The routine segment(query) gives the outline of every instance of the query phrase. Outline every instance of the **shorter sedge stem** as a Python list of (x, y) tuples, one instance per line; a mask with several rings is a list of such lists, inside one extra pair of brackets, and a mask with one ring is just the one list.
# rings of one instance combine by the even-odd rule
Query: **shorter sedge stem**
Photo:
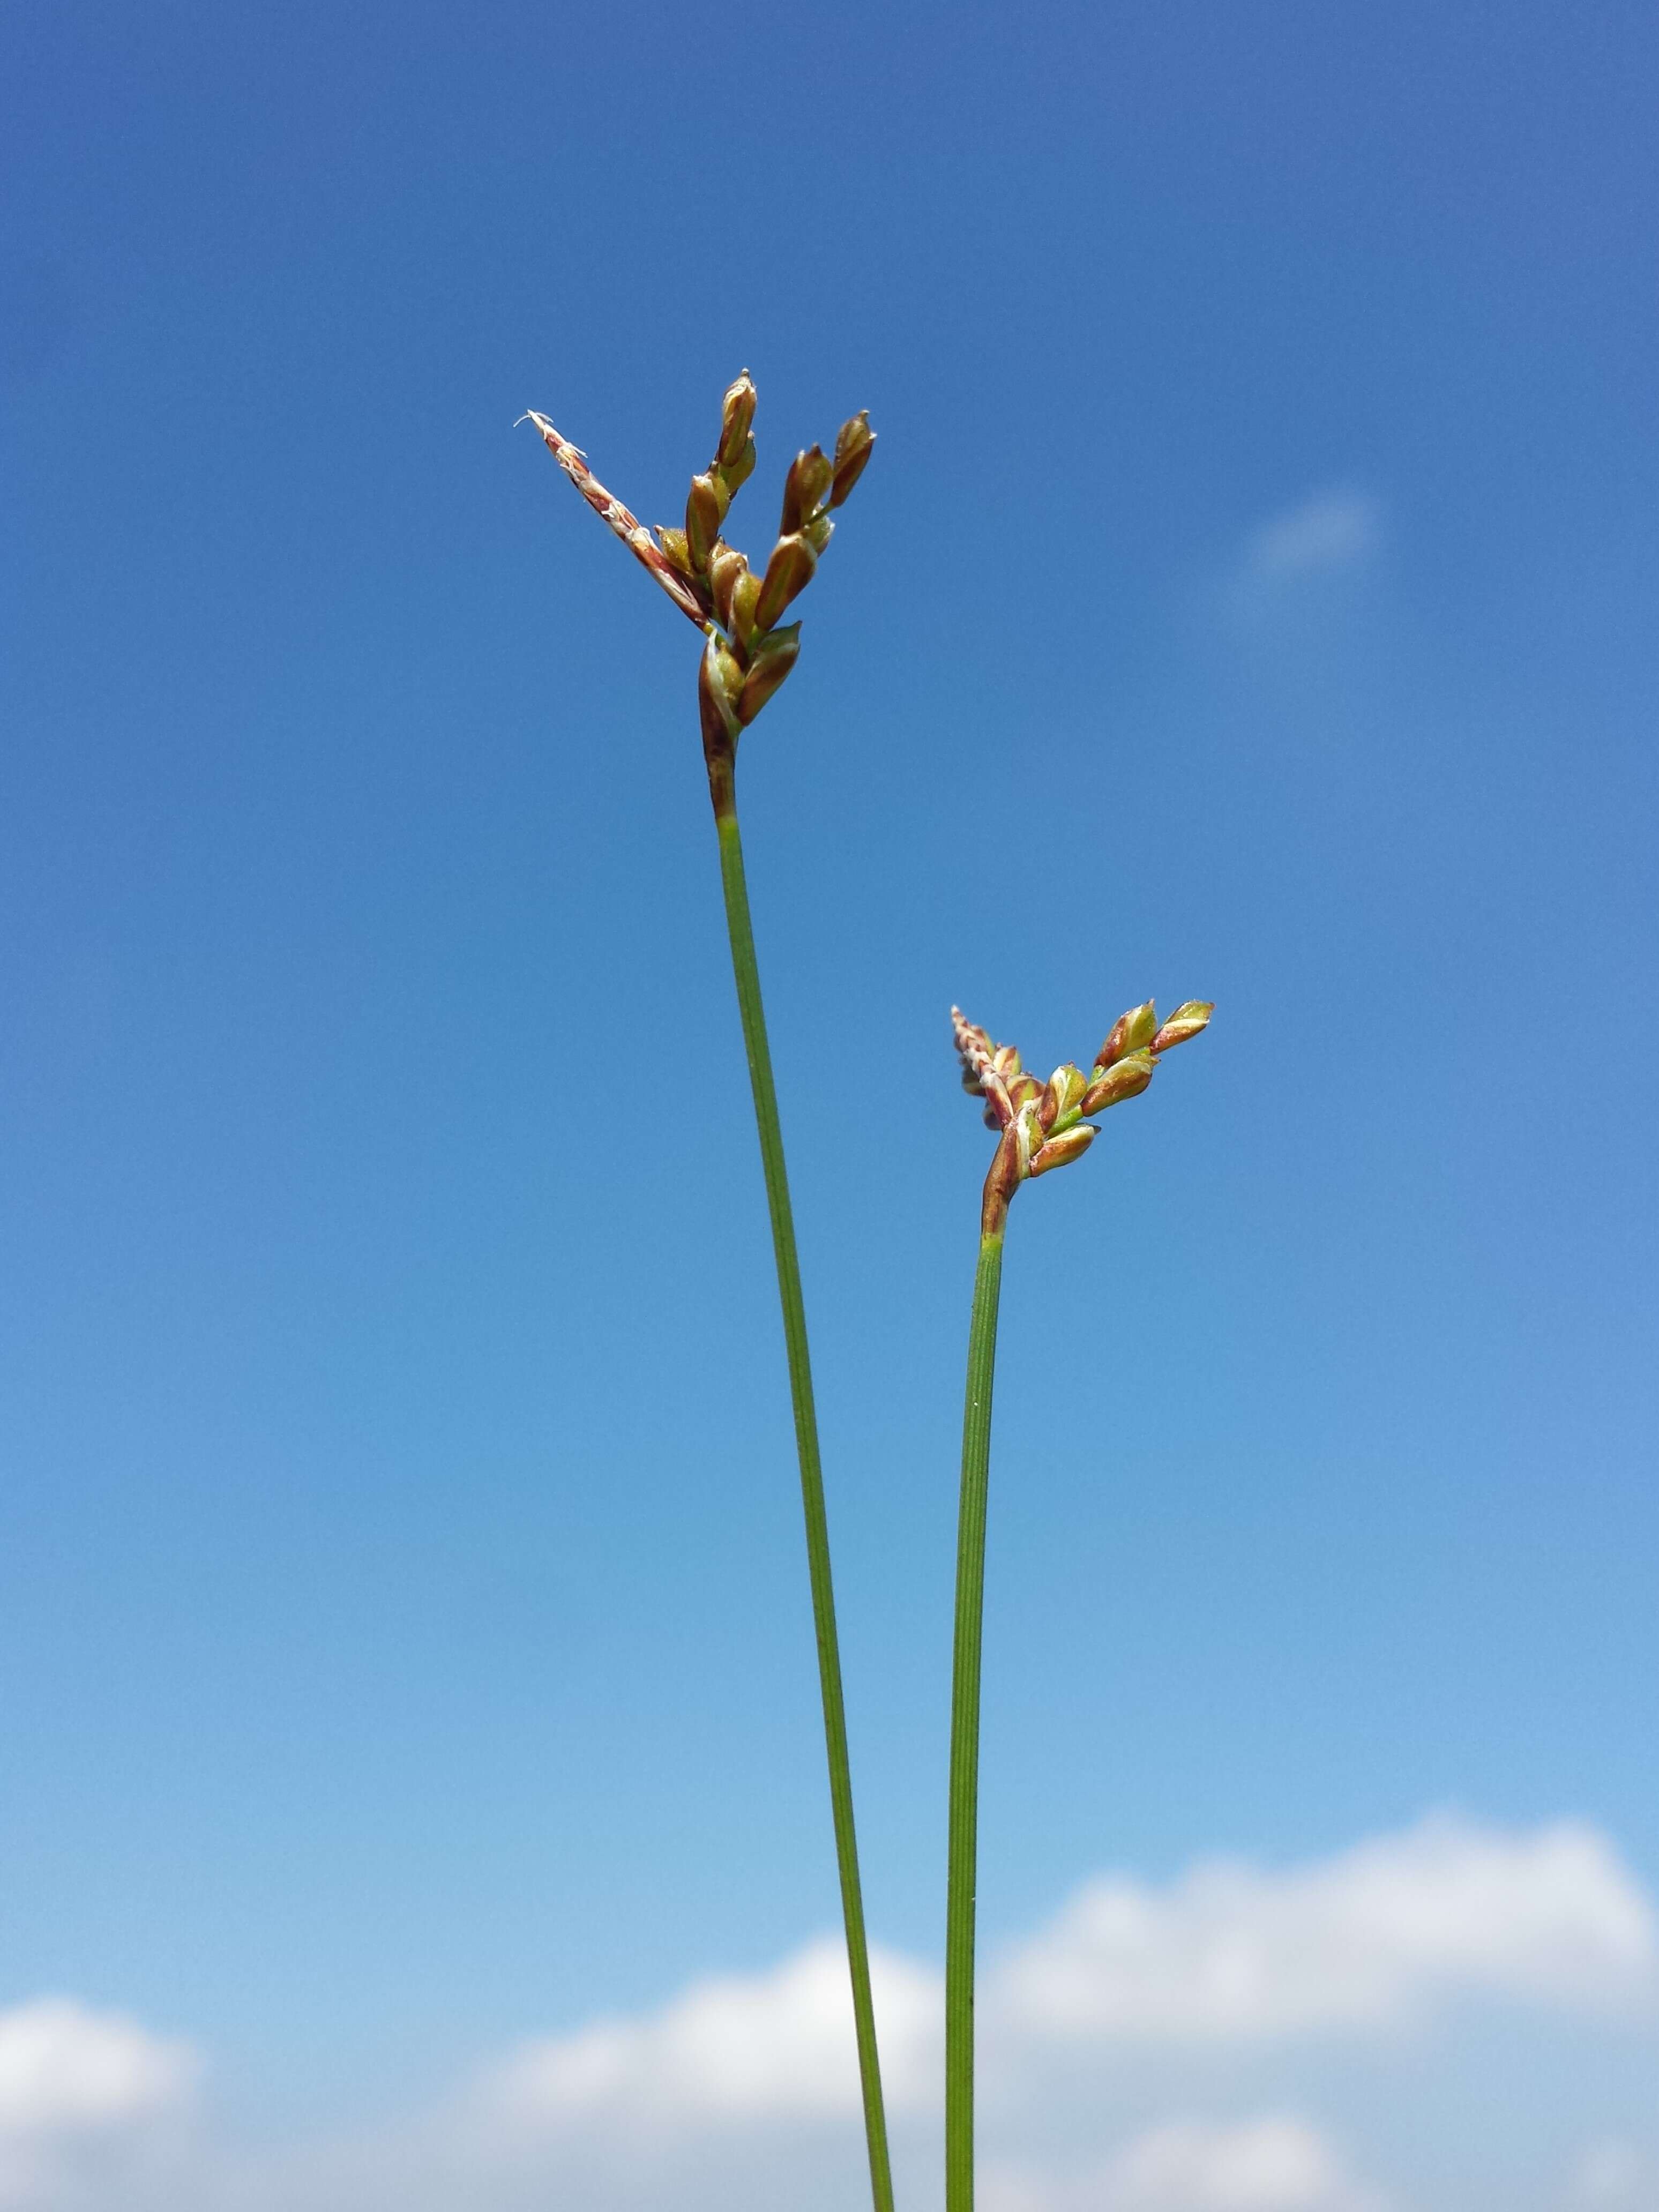
[(777, 1102), (763, 1010), (728, 754), (711, 761), (710, 777), (714, 800), (726, 919), (762, 1156), (782, 1312), (802, 1493), (836, 1855), (850, 1978), (874, 2212), (893, 2212), (894, 2203), (859, 1865), (827, 1520), (801, 1283)]
[(985, 1547), (993, 1391), (1003, 1246), (1000, 1224), (981, 1235), (972, 1306), (964, 1411), (958, 1540), (950, 1766), (945, 1992), (945, 2212), (971, 2212), (974, 2202), (975, 1982), (978, 1771)]

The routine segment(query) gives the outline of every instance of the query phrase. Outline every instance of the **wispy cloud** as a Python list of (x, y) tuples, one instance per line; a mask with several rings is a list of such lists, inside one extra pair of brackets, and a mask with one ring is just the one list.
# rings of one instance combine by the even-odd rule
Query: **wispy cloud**
[(1245, 577), (1260, 585), (1301, 574), (1351, 565), (1374, 552), (1381, 538), (1381, 509), (1375, 498), (1352, 489), (1332, 488), (1264, 522), (1248, 540), (1243, 567)]
[(1644, 2158), (1633, 2144), (1619, 2139), (1606, 2139), (1590, 2145), (1584, 2152), (1573, 2179), (1568, 2201), (1572, 2212), (1646, 2212), (1659, 2201), (1659, 2166)]
[(1249, 534), (1224, 592), (1226, 609), (1232, 620), (1251, 628), (1269, 618), (1275, 610), (1302, 603), (1318, 580), (1361, 568), (1380, 548), (1382, 533), (1382, 510), (1376, 497), (1352, 487), (1334, 487), (1318, 493), (1262, 522)]
[[(1419, 2030), (1472, 1996), (1572, 2018), (1651, 2007), (1659, 1984), (1655, 1910), (1604, 1837), (1580, 1824), (1514, 1833), (1441, 1818), (1288, 1870), (1211, 1861), (1161, 1886), (1109, 1875), (1085, 1885), (1048, 1924), (990, 1964), (981, 2002), (988, 2065), (1022, 2091), (996, 2118), (988, 2212), (1376, 2212), (1384, 2201), (1357, 2175), (1322, 2121), (1271, 2109), (1194, 2115), (1179, 2087), (1198, 2059), (1276, 2049), (1280, 2070), (1377, 2033)], [(526, 2212), (559, 2200), (596, 2212), (648, 2212), (670, 2188), (681, 2212), (757, 2212), (786, 2197), (801, 2212), (842, 2201), (858, 2179), (858, 2094), (844, 1966), (837, 1944), (823, 1941), (763, 1973), (702, 1981), (653, 2010), (530, 2041), (491, 2060), (438, 2106), (374, 2135), (256, 2156), (224, 2151), (193, 2110), (196, 2054), (131, 2022), (58, 1999), (0, 2014), (0, 2207), (10, 2212)], [(917, 2155), (936, 2138), (942, 1991), (931, 1966), (880, 1953), (874, 1965), (887, 2079), (900, 2136)], [(1590, 2153), (1565, 2202), (1634, 2208), (1645, 2171), (1621, 2145)], [(1128, 2053), (1138, 2053), (1140, 2110), (1103, 2108), (1096, 2084), (1121, 2081)], [(1043, 2098), (1066, 2095), (1072, 2165), (1055, 2167)], [(1058, 2054), (1078, 2094), (1049, 2079)]]

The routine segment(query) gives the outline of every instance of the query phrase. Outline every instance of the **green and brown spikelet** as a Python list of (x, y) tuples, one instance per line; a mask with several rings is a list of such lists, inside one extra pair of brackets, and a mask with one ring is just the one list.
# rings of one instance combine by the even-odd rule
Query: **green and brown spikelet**
[(868, 462), (876, 440), (863, 410), (842, 425), (831, 456), (817, 445), (798, 454), (786, 477), (779, 536), (759, 574), (722, 534), (732, 500), (754, 469), (756, 389), (745, 369), (724, 394), (720, 434), (713, 461), (691, 480), (684, 527), (647, 528), (591, 474), (585, 456), (540, 412), (528, 412), (554, 457), (586, 500), (638, 558), (674, 603), (707, 636), (699, 677), (700, 710), (705, 751), (717, 808), (728, 793), (737, 738), (787, 680), (799, 654), (799, 622), (784, 625), (779, 620), (811, 580), (834, 530), (830, 514), (843, 503)]
[(1102, 1044), (1088, 1076), (1072, 1062), (1060, 1065), (1046, 1083), (1024, 1070), (1019, 1052), (1012, 1045), (997, 1045), (954, 1006), (950, 1015), (965, 1091), (985, 1100), (983, 1119), (1001, 1139), (987, 1179), (982, 1223), (987, 1234), (1000, 1228), (1012, 1195), (1022, 1182), (1069, 1164), (1088, 1149), (1098, 1131), (1085, 1118), (1139, 1094), (1151, 1084), (1160, 1055), (1204, 1030), (1213, 1012), (1213, 1002), (1186, 1001), (1160, 1025), (1151, 1000), (1122, 1014)]

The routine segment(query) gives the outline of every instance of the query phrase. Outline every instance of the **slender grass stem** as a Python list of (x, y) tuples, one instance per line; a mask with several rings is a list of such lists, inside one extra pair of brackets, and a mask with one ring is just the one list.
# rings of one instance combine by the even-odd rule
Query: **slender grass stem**
[(978, 1775), (985, 1546), (993, 1393), (1003, 1244), (1000, 1226), (981, 1236), (972, 1305), (964, 1411), (958, 1540), (949, 1790), (945, 2023), (945, 2212), (971, 2212), (974, 2202), (975, 1978)]
[(716, 796), (716, 815), (726, 914), (763, 1167), (783, 1320), (799, 1459), (836, 1852), (852, 1992), (874, 2212), (893, 2212), (893, 2195), (859, 1866), (827, 1522), (803, 1297), (779, 1115), (757, 969), (738, 818), (728, 789)]

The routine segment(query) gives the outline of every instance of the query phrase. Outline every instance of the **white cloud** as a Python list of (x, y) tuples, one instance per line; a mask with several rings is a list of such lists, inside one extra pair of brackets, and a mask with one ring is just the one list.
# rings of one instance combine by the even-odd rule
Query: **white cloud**
[[(1326, 1859), (1276, 1872), (1232, 1861), (1203, 1863), (1161, 1888), (1113, 1875), (1087, 1884), (1047, 1928), (988, 1966), (980, 2004), (987, 2045), (1011, 2057), (1061, 2040), (1249, 2045), (1273, 2037), (1389, 2027), (1470, 1996), (1497, 1995), (1567, 2011), (1617, 2009), (1654, 1996), (1659, 1957), (1654, 1910), (1601, 1836), (1572, 1823), (1514, 1835), (1442, 1816)], [(764, 1973), (701, 1982), (654, 2012), (528, 2044), (483, 2076), (479, 2096), (505, 2124), (544, 2126), (603, 2114), (652, 2125), (856, 2116), (860, 2105), (847, 1972), (840, 1942), (825, 1938)], [(872, 1962), (888, 2100), (895, 2112), (930, 2111), (935, 2105), (942, 2021), (942, 1984), (930, 1968), (880, 1951)]]
[[(1381, 2212), (1324, 2132), (1337, 2039), (1364, 2065), (1367, 2033), (1426, 2021), (1474, 1996), (1574, 2017), (1652, 2003), (1659, 1973), (1653, 1908), (1604, 1838), (1577, 1824), (1511, 1833), (1441, 1818), (1285, 1871), (1215, 1861), (1157, 1886), (1113, 1875), (1087, 1885), (1047, 1926), (991, 1963), (982, 1989), (987, 2212)], [(861, 2157), (850, 2004), (840, 1943), (823, 1940), (764, 1972), (702, 1981), (654, 2009), (526, 2044), (485, 2065), (450, 2097), (371, 2132), (262, 2150), (218, 2143), (191, 2109), (194, 2055), (129, 2021), (56, 1999), (0, 2014), (0, 2212), (543, 2212), (550, 2202), (599, 2212), (655, 2212), (670, 2196), (680, 2212), (828, 2212), (859, 2201)], [(932, 2202), (937, 2184), (941, 1988), (933, 1968), (880, 1952), (874, 1961), (886, 2081), (908, 2202)], [(1583, 2160), (1565, 2212), (1659, 2212), (1651, 2172), (1625, 2146), (1603, 2143)], [(1193, 2117), (1189, 2102), (1200, 2074), (1224, 2102), (1298, 2100), (1322, 2081), (1320, 2122), (1281, 2113)], [(1502, 2123), (1471, 2106), (1462, 2167), (1485, 2136), (1502, 2159)]]
[(174, 2106), (187, 2094), (198, 2071), (195, 2056), (185, 2044), (161, 2039), (121, 2015), (96, 2012), (70, 2000), (47, 1998), (0, 2013), (0, 2133), (15, 2135), (101, 2130), (127, 2125)]
[(149, 2136), (157, 2124), (185, 2114), (199, 2069), (195, 2053), (185, 2044), (159, 2038), (124, 2016), (94, 2011), (69, 1999), (45, 1998), (0, 2013), (0, 2205), (9, 2212), (57, 2212), (57, 2208), (88, 2208), (93, 2212), (123, 2212), (136, 2178), (151, 2163)]
[(1567, 2202), (1572, 2212), (1651, 2212), (1659, 2203), (1659, 2172), (1629, 2142), (1610, 2139), (1594, 2143), (1584, 2152), (1575, 2173)]
[(990, 2167), (980, 2190), (987, 2212), (1382, 2212), (1382, 2198), (1359, 2185), (1328, 2139), (1300, 2118), (1268, 2115), (1227, 2124), (1183, 2118), (1146, 2130), (1088, 2172), (1056, 2177), (1030, 2167)]
[[(573, 2035), (530, 2044), (485, 2079), (483, 2094), (505, 2117), (535, 2124), (602, 2112), (652, 2122), (857, 2115), (860, 2106), (848, 1971), (842, 1944), (827, 1940), (811, 1945), (764, 1975), (707, 1980), (644, 2018), (599, 2022)], [(872, 1968), (888, 2098), (896, 2109), (925, 2097), (943, 2001), (937, 1976), (907, 1960), (877, 1949)]]
[(1103, 2177), (1101, 2203), (1121, 2212), (1334, 2212), (1360, 2204), (1360, 2196), (1330, 2147), (1313, 2129), (1292, 2118), (1267, 2118), (1228, 2128), (1189, 2122), (1164, 2126), (1141, 2136), (1109, 2165)]
[(1243, 565), (1243, 578), (1259, 586), (1303, 574), (1350, 566), (1370, 555), (1381, 539), (1381, 509), (1371, 496), (1352, 489), (1334, 489), (1316, 495), (1260, 526), (1248, 541)]
[(1329, 2139), (1305, 2122), (1292, 2117), (1269, 2115), (1225, 2124), (1188, 2119), (1158, 2125), (1137, 2136), (1097, 2166), (1077, 2176), (1058, 2177), (1031, 2170), (994, 2169), (984, 2177), (985, 2212), (1382, 2212), (1382, 2199), (1358, 2184)]
[(1548, 2007), (1598, 2010), (1651, 2002), (1659, 1957), (1654, 1910), (1602, 1837), (1575, 1823), (1514, 1835), (1439, 1817), (1313, 1864), (1273, 1874), (1231, 1860), (1200, 1864), (1162, 1891), (1120, 1876), (1089, 1884), (1048, 1929), (1004, 1960), (991, 1997), (1012, 2028), (1036, 2035), (1227, 2042), (1398, 2023), (1462, 1996), (1497, 1995)]

